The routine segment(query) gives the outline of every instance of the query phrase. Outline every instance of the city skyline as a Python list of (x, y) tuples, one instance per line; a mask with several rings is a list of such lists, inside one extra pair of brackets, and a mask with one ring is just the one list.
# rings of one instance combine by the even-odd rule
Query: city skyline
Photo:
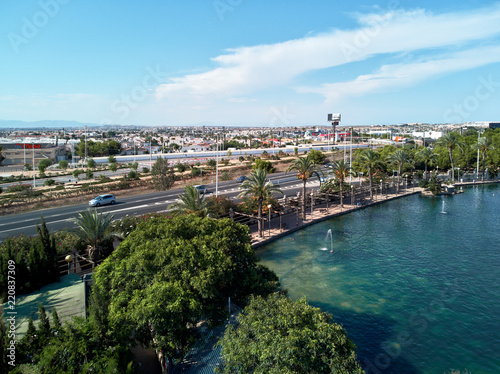
[(2, 4), (0, 78), (0, 119), (26, 121), (55, 120), (147, 126), (216, 124), (234, 126), (286, 126), (327, 125), (327, 113), (342, 113), (342, 125), (396, 124), (401, 123), (454, 123), (498, 120), (496, 104), (499, 96), (500, 28), (500, 2), (476, 1), (460, 4), (449, 2), (411, 1), (339, 3), (318, 0), (315, 4), (232, 0), (199, 1), (190, 7), (179, 1), (124, 4), (113, 1), (103, 4), (93, 0), (82, 4), (66, 0), (41, 0), (21, 3), (11, 1)]

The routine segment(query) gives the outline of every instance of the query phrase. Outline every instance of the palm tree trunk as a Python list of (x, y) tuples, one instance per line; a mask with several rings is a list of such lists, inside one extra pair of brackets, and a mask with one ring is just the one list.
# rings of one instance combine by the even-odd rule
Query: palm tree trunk
[(262, 237), (263, 237), (263, 227), (262, 216), (263, 202), (263, 198), (261, 197), (259, 197), (258, 202), (258, 226), (259, 236)]
[(427, 162), (425, 162), (425, 179), (428, 180), (427, 171)]
[(454, 164), (452, 156), (452, 150), (453, 149), (449, 148), (449, 154), (451, 163), (452, 175), (452, 182), (454, 182)]
[(373, 200), (373, 193), (372, 184), (373, 174), (372, 176), (371, 168), (369, 168), (369, 178), (370, 194), (370, 199)]
[(341, 179), (340, 182), (340, 200), (341, 208), (343, 208), (343, 179)]
[(302, 214), (304, 222), (306, 219), (306, 181), (307, 180), (303, 179), (303, 205), (302, 210), (303, 208)]
[(399, 166), (398, 171), (397, 183), (396, 194), (399, 194), (400, 181), (401, 169), (402, 169), (401, 166)]
[(482, 180), (484, 183), (485, 171), (485, 153), (487, 153), (483, 151), (482, 154)]

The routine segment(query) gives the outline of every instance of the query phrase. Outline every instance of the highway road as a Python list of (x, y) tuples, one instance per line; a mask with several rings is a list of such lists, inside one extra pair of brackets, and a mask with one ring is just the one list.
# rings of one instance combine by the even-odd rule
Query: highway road
[[(40, 224), (40, 217), (43, 217), (50, 231), (55, 231), (75, 227), (71, 220), (76, 217), (78, 212), (84, 211), (89, 208), (87, 204), (80, 204), (48, 209), (0, 217), (0, 241), (4, 241), (8, 237), (20, 234), (31, 235), (36, 235), (36, 224)], [(183, 189), (173, 189), (160, 192), (154, 192), (138, 195), (119, 198), (117, 204), (95, 208), (98, 212), (114, 214), (114, 219), (119, 219), (127, 215), (138, 215), (155, 212), (166, 212), (169, 206), (178, 200), (178, 196), (183, 193)], [(284, 194), (288, 196), (296, 195), (302, 189), (302, 182), (296, 178), (295, 173), (278, 173), (269, 175), (273, 183), (279, 184)], [(219, 182), (219, 195), (235, 198), (242, 191), (238, 189), (240, 184), (234, 181)], [(215, 193), (215, 184), (207, 184), (208, 190), (207, 197)], [(316, 178), (307, 183), (308, 187), (319, 187), (319, 182)]]

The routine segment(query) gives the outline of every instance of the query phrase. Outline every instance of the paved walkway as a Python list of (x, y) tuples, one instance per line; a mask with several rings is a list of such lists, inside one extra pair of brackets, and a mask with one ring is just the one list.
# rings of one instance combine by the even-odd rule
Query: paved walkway
[[(251, 243), (253, 248), (257, 248), (265, 244), (311, 225), (331, 218), (340, 215), (395, 199), (414, 194), (420, 193), (424, 190), (418, 187), (405, 189), (403, 187), (397, 195), (393, 190), (388, 194), (375, 194), (372, 200), (365, 198), (361, 206), (358, 206), (355, 198), (355, 205), (345, 204), (341, 207), (338, 201), (329, 203), (328, 210), (325, 204), (315, 205), (312, 214), (309, 206), (308, 208), (305, 221), (302, 220), (302, 214), (300, 214), (298, 220), (296, 212), (285, 214), (281, 217), (282, 223), (282, 229), (280, 229), (280, 219), (277, 217), (271, 219), (271, 228), (269, 231), (269, 223), (266, 219), (264, 223), (264, 228), (263, 237), (259, 236), (257, 224), (250, 226), (251, 236)], [(349, 197), (343, 200), (349, 202)]]

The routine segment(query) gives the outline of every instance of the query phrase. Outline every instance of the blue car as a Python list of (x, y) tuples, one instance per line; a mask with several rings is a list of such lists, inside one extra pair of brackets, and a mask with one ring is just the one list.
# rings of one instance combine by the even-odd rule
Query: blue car
[(241, 176), (237, 178), (236, 181), (240, 183), (241, 183), (248, 179), (248, 177), (246, 176)]

